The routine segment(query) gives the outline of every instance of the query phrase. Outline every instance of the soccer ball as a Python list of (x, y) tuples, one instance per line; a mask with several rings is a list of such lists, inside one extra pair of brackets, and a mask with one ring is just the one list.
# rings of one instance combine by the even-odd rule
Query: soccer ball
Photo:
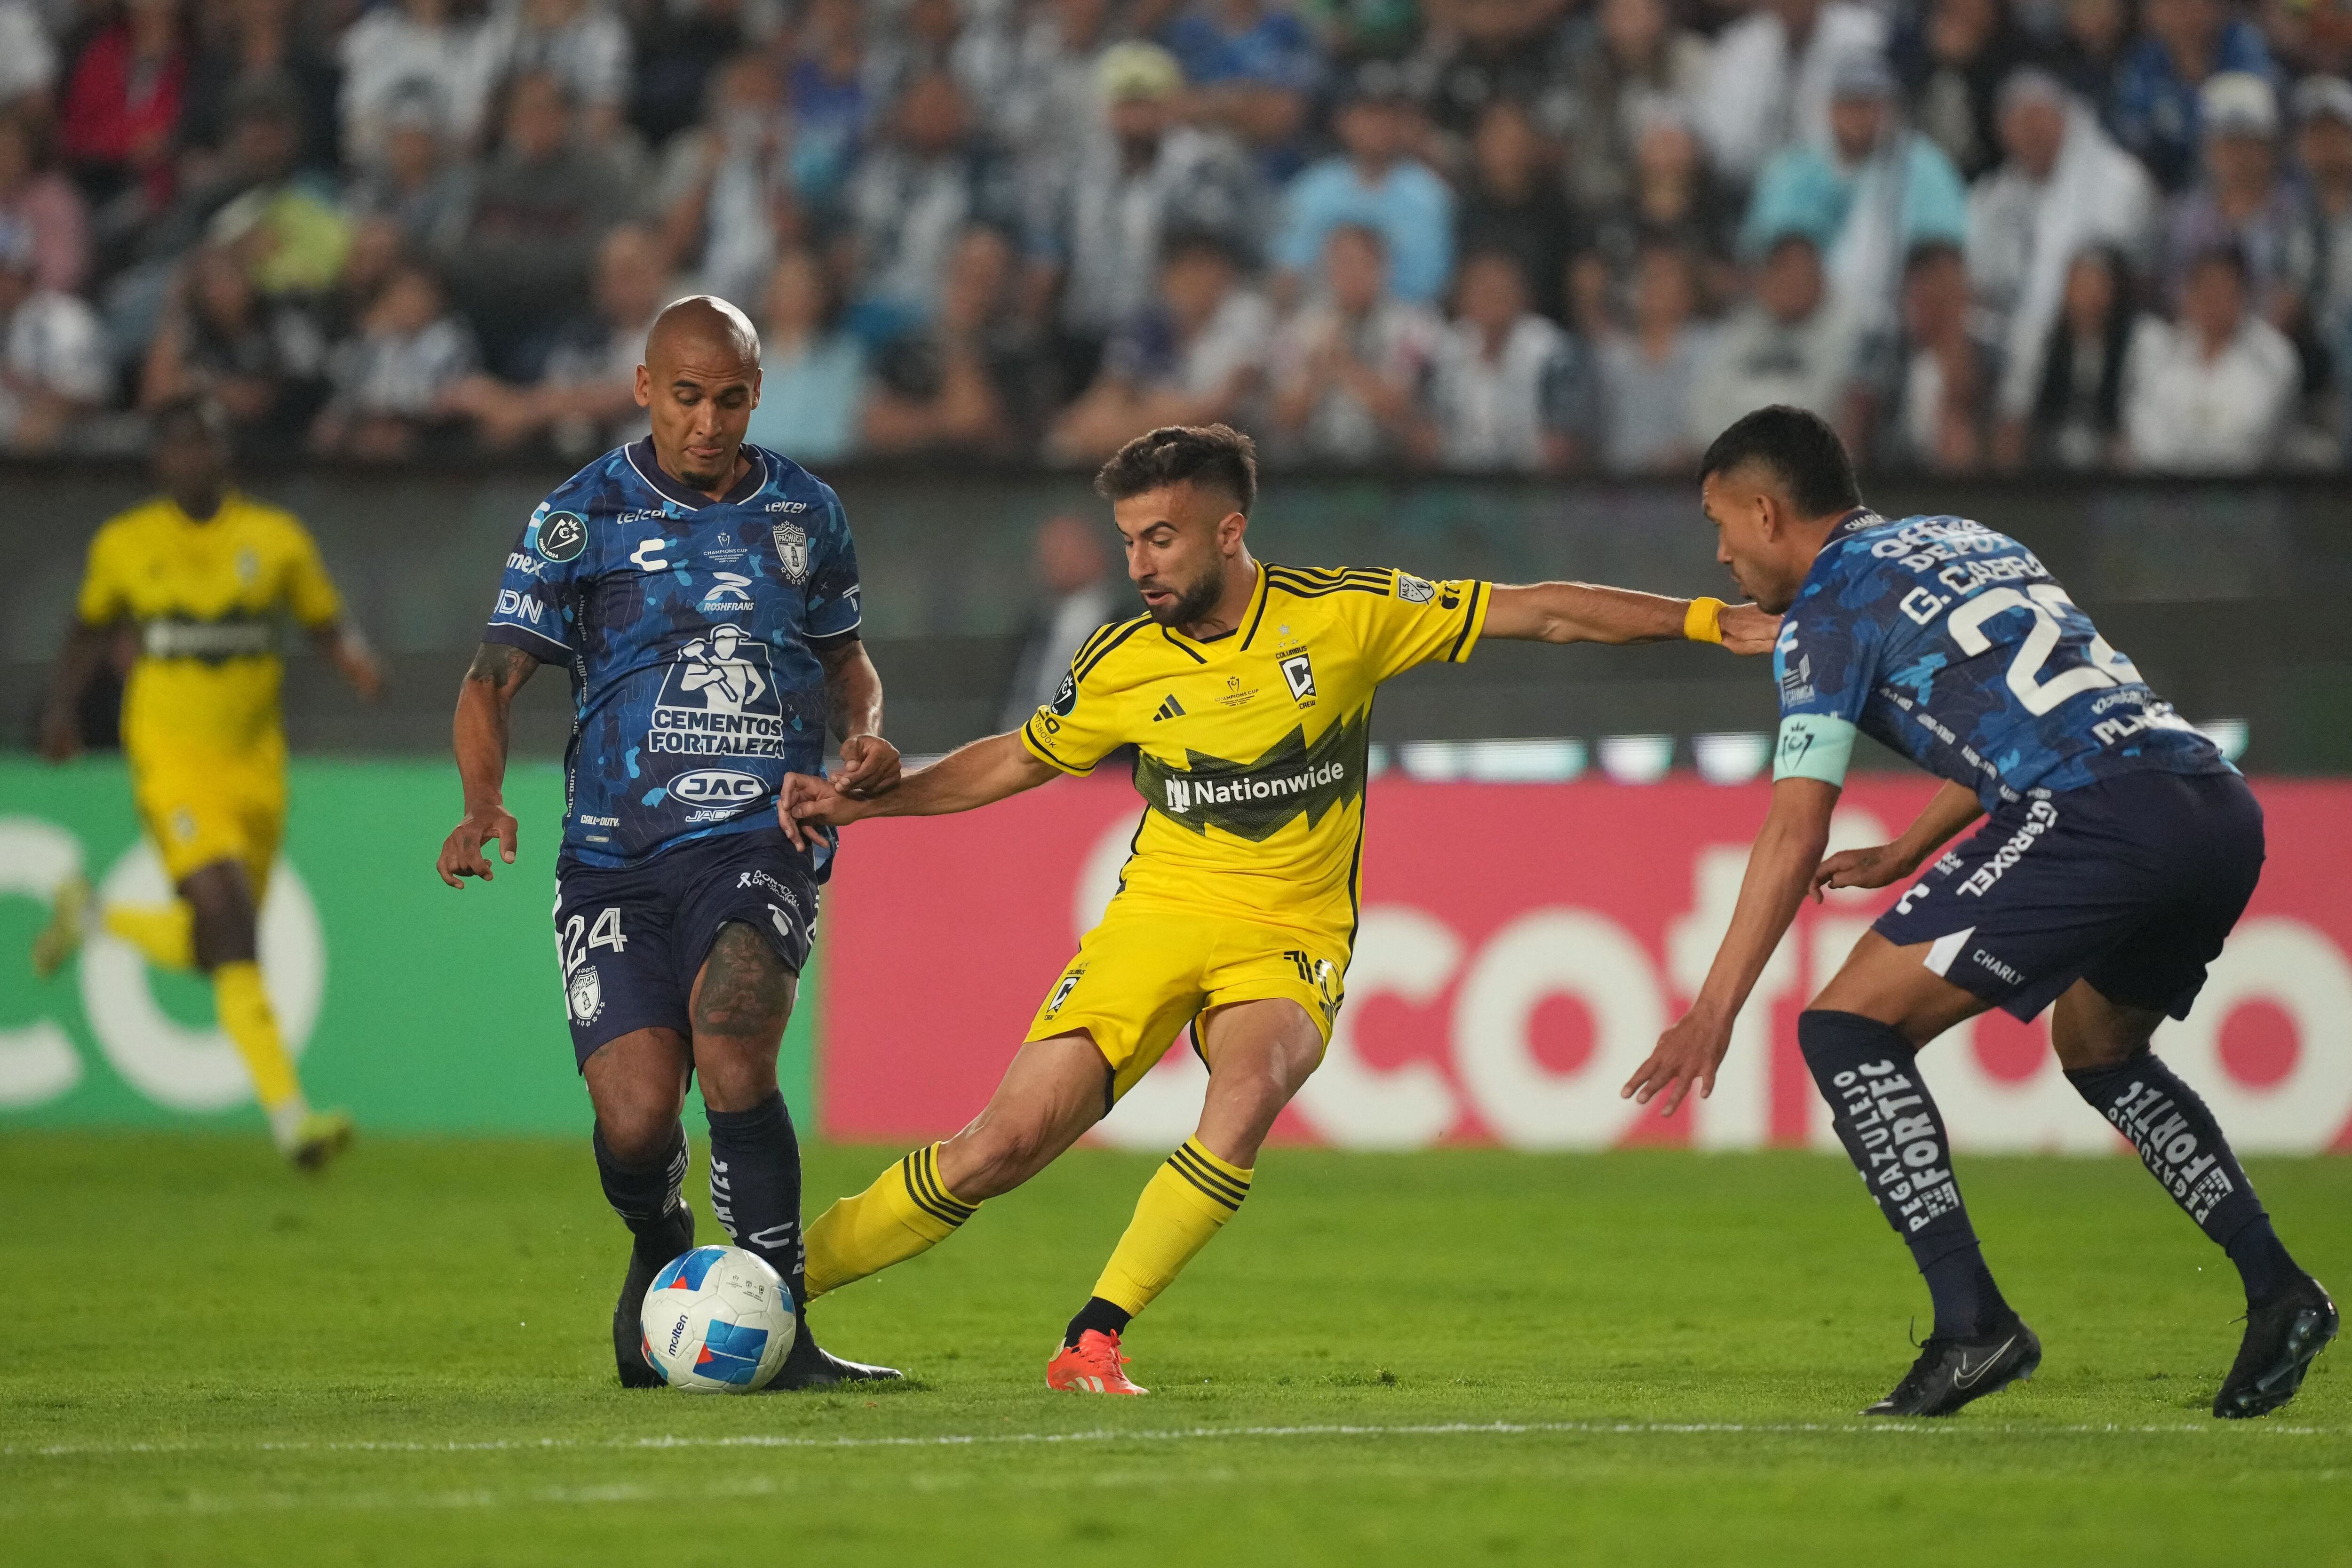
[(709, 1245), (687, 1252), (662, 1268), (646, 1291), (641, 1314), (646, 1359), (670, 1386), (689, 1392), (740, 1394), (757, 1391), (773, 1378), (793, 1345), (796, 1331), (795, 1307), (788, 1289), (771, 1265), (745, 1249)]

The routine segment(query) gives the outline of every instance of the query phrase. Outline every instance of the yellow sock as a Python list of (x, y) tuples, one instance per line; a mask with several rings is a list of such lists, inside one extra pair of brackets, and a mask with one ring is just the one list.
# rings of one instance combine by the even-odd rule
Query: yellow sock
[(937, 1173), (937, 1143), (914, 1151), (885, 1172), (863, 1194), (838, 1200), (805, 1229), (806, 1292), (810, 1300), (924, 1252), (948, 1237), (975, 1213), (978, 1205), (961, 1202), (950, 1194)]
[(105, 930), (139, 949), (152, 964), (164, 969), (184, 971), (194, 969), (193, 910), (185, 901), (175, 900), (168, 905), (108, 905), (102, 912)]
[(1249, 1192), (1254, 1172), (1219, 1159), (1195, 1138), (1189, 1140), (1156, 1172), (1141, 1194), (1133, 1216), (1092, 1293), (1135, 1315), (1150, 1303), (1236, 1211)]
[(258, 1100), (276, 1122), (279, 1110), (300, 1101), (300, 1091), (293, 1066), (284, 1051), (273, 1013), (265, 992), (258, 965), (249, 960), (220, 964), (212, 973), (217, 1019), (247, 1067)]

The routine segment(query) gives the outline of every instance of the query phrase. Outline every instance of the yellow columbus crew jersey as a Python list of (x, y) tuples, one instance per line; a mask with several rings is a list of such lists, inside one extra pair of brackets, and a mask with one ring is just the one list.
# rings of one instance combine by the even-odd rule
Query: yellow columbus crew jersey
[(1352, 931), (1372, 699), (1380, 683), (1421, 663), (1466, 659), (1483, 626), (1490, 585), (1474, 581), (1433, 582), (1392, 570), (1306, 570), (1263, 564), (1249, 607), (1234, 631), (1204, 642), (1143, 616), (1097, 632), (1079, 651), (1058, 694), (1024, 724), (1022, 740), (1038, 758), (1069, 773), (1086, 773), (1116, 747), (1131, 742), (1139, 753), (1133, 780), (1147, 806), (1121, 880), (1122, 896), (1330, 931), (1344, 942)]
[(342, 605), (310, 537), (293, 515), (232, 492), (211, 520), (194, 521), (168, 498), (152, 500), (107, 521), (93, 540), (78, 606), (83, 623), (100, 626), (128, 619), (136, 625), (141, 648), (125, 696), (123, 740), (134, 756), (159, 748), (236, 753), (275, 743), (279, 731), (278, 699), (283, 672), (275, 622), (285, 614), (309, 627), (339, 620)]

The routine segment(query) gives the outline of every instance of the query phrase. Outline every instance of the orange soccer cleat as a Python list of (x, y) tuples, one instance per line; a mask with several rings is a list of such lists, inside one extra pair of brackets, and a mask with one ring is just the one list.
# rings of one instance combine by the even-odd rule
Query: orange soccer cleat
[(1050, 1390), (1122, 1395), (1142, 1395), (1150, 1392), (1128, 1379), (1122, 1366), (1129, 1359), (1120, 1352), (1118, 1335), (1088, 1329), (1082, 1333), (1076, 1345), (1064, 1347), (1048, 1364), (1047, 1382)]

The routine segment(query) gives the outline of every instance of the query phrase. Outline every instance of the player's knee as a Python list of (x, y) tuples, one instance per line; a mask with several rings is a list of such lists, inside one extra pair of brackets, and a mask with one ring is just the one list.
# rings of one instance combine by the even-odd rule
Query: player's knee
[(225, 860), (201, 868), (183, 881), (180, 891), (191, 909), (194, 955), (199, 967), (207, 972), (227, 963), (251, 962), (257, 957), (257, 917), (250, 891), (242, 867)]
[(598, 1109), (596, 1121), (604, 1142), (614, 1158), (624, 1165), (635, 1167), (651, 1164), (670, 1152), (680, 1110), (673, 1105), (667, 1110), (652, 1101), (631, 1101), (619, 1106)]
[(761, 1048), (758, 1044), (734, 1038), (697, 1038), (696, 1066), (706, 1102), (712, 1110), (731, 1111), (753, 1110), (777, 1090), (776, 1054), (773, 1047)]

